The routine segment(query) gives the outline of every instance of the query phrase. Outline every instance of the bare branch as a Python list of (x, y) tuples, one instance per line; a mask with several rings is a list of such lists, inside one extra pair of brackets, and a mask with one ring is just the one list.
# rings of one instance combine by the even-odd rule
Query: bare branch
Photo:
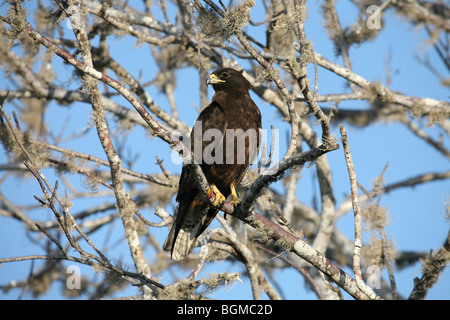
[(450, 231), (442, 247), (435, 253), (431, 252), (429, 256), (423, 261), (423, 273), (421, 278), (414, 278), (414, 287), (408, 299), (413, 300), (419, 299), (423, 299), (427, 296), (428, 291), (437, 281), (450, 260)]
[(342, 125), (339, 127), (341, 135), (348, 171), (350, 182), (354, 215), (355, 241), (354, 239), (353, 266), (353, 270), (355, 274), (355, 278), (358, 288), (363, 292), (371, 299), (378, 299), (374, 292), (363, 282), (361, 271), (360, 260), (360, 255), (362, 244), (362, 234), (361, 230), (362, 226), (361, 220), (361, 216), (359, 204), (357, 188), (356, 175), (351, 155), (346, 132), (344, 127)]

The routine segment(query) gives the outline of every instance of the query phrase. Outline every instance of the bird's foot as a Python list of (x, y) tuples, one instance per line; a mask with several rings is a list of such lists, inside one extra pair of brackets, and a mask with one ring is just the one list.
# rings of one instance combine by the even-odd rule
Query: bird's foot
[(236, 196), (237, 197), (233, 196), (232, 195), (232, 200), (230, 201), (235, 207), (240, 204), (241, 204), (242, 200), (241, 200)]
[(235, 207), (239, 205), (240, 203), (241, 205), (242, 200), (240, 200), (236, 193), (235, 188), (233, 187), (231, 187), (232, 198), (231, 202)]
[(213, 206), (217, 206), (222, 204), (226, 199), (223, 195), (218, 189), (215, 185), (211, 185), (210, 190), (209, 188), (209, 193), (213, 192), (215, 196), (215, 198), (213, 202)]

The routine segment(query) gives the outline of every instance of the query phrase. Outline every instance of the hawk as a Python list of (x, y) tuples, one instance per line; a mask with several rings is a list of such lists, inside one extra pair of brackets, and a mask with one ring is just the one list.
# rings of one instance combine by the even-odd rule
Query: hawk
[(208, 79), (207, 83), (213, 86), (215, 93), (209, 105), (201, 111), (190, 134), (190, 148), (194, 158), (200, 166), (215, 195), (213, 206), (204, 200), (193, 175), (188, 167), (183, 167), (179, 183), (178, 193), (176, 199), (178, 206), (175, 221), (163, 246), (164, 250), (171, 252), (172, 259), (178, 261), (191, 253), (199, 236), (210, 224), (218, 212), (221, 203), (231, 195), (231, 202), (236, 206), (241, 202), (236, 192), (235, 188), (243, 178), (247, 169), (257, 156), (260, 143), (261, 131), (261, 112), (250, 96), (249, 91), (252, 87), (249, 81), (237, 70), (230, 68), (221, 68), (214, 71)]

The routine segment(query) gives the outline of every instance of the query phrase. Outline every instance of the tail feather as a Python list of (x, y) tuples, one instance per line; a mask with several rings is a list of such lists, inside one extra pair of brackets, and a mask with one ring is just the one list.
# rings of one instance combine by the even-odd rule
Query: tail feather
[(183, 221), (177, 221), (173, 224), (171, 229), (163, 246), (163, 250), (170, 252), (173, 260), (178, 261), (182, 259), (191, 253), (196, 244), (197, 239), (200, 235), (208, 226), (214, 218), (218, 211), (216, 208), (211, 208), (206, 204), (199, 208), (189, 208), (185, 213)]
[(165, 242), (163, 248), (166, 251), (171, 252), (171, 256), (173, 260), (177, 261), (181, 260), (186, 256), (190, 254), (195, 246), (197, 238), (197, 234), (202, 224), (200, 219), (197, 224), (189, 228), (185, 228), (181, 227), (177, 234), (176, 229), (176, 224), (173, 225)]

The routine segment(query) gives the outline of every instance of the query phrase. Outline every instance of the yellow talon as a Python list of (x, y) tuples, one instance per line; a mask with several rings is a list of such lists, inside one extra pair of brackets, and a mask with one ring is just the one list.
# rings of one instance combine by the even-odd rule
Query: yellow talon
[(229, 189), (231, 189), (232, 197), (231, 204), (232, 202), (234, 206), (236, 206), (240, 204), (242, 202), (237, 195), (234, 186), (233, 186)]
[(211, 185), (210, 191), (211, 190), (213, 191), (215, 195), (215, 199), (213, 203), (213, 206), (217, 206), (227, 199), (223, 195), (218, 189), (215, 185)]

